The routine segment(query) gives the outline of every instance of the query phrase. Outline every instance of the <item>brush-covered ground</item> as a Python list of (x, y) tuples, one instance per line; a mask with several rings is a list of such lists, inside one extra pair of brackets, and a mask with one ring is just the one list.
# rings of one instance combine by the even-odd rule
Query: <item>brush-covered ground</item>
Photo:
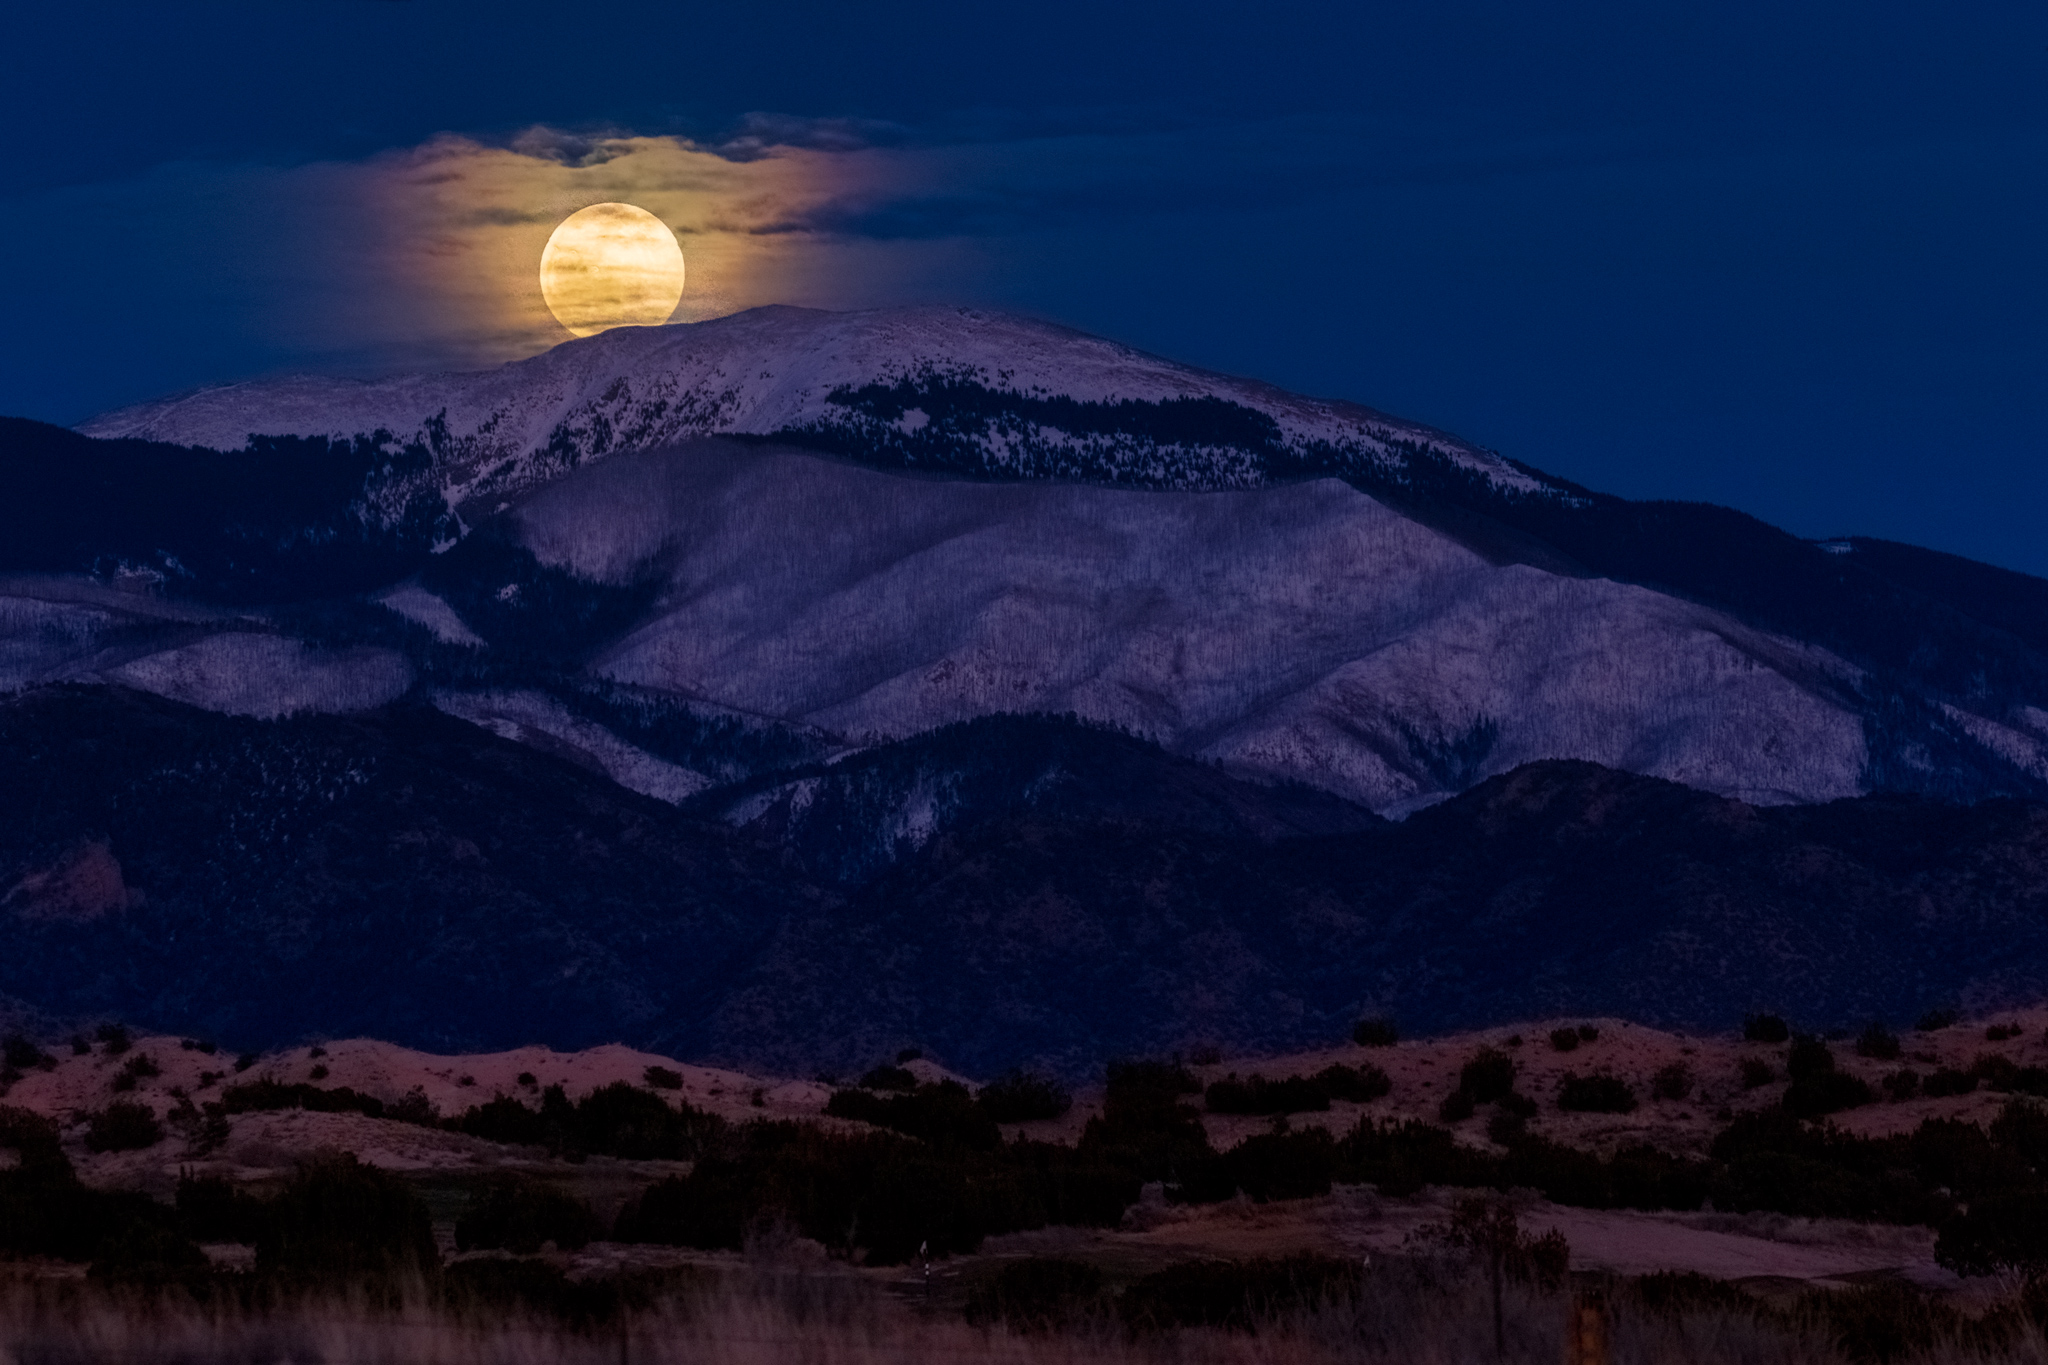
[(0, 1126), (0, 1359), (569, 1359), (636, 1349), (646, 1358), (1477, 1359), (1493, 1356), (1488, 1256), (1504, 1256), (1503, 1344), (1514, 1358), (1555, 1357), (1571, 1295), (1604, 1295), (1615, 1349), (1630, 1359), (1863, 1359), (2039, 1356), (2048, 1296), (2034, 1290), (2048, 1149), (2048, 1007), (1847, 1038), (1778, 1037), (1773, 1019), (1724, 1036), (1682, 1036), (1611, 1019), (1560, 1019), (1436, 1038), (1358, 1043), (1288, 1057), (1183, 1059), (1125, 1066), (1077, 1094), (1029, 1076), (978, 1087), (924, 1057), (881, 1058), (863, 1077), (788, 1079), (693, 1065), (623, 1047), (442, 1057), (361, 1039), (235, 1057), (201, 1039), (132, 1037), (116, 1027), (66, 1040), (10, 1039)]
[[(639, 1185), (689, 1168), (689, 1160), (643, 1160), (501, 1142), (442, 1125), (496, 1097), (538, 1108), (548, 1086), (575, 1102), (606, 1086), (627, 1085), (739, 1127), (758, 1120), (803, 1122), (850, 1133), (870, 1126), (826, 1112), (837, 1089), (857, 1089), (858, 1077), (781, 1078), (692, 1064), (618, 1045), (561, 1053), (543, 1046), (448, 1058), (362, 1038), (234, 1057), (198, 1039), (142, 1037), (44, 1047), (40, 1065), (20, 1066), (0, 1102), (55, 1120), (67, 1155), (85, 1184), (173, 1198), (181, 1176), (213, 1176), (250, 1188), (283, 1180), (306, 1157), (343, 1150), (442, 1195), (499, 1172), (528, 1173), (573, 1190), (607, 1220)], [(1309, 1079), (1333, 1066), (1380, 1069), (1390, 1089), (1369, 1101), (1336, 1097), (1313, 1109), (1271, 1101), (1265, 1113), (1218, 1112), (1209, 1093), (1185, 1094), (1212, 1148), (1224, 1152), (1280, 1126), (1344, 1136), (1360, 1122), (1430, 1124), (1478, 1154), (1506, 1150), (1489, 1136), (1500, 1106), (1480, 1102), (1466, 1118), (1444, 1114), (1467, 1063), (1489, 1048), (1514, 1064), (1513, 1091), (1535, 1102), (1525, 1131), (1603, 1157), (1637, 1144), (1702, 1161), (1736, 1115), (1779, 1112), (1787, 1097), (1789, 1043), (1677, 1034), (1616, 1020), (1570, 1018), (1373, 1046), (1353, 1044), (1275, 1058), (1177, 1059), (1198, 1084)], [(1762, 1275), (1807, 1279), (1891, 1271), (1933, 1288), (1957, 1289), (1963, 1281), (1933, 1263), (1933, 1230), (1756, 1213), (1568, 1209), (1536, 1202), (1533, 1218), (1573, 1229), (1574, 1264), (1629, 1273), (1689, 1269), (1728, 1278)], [(1866, 1082), (1872, 1100), (1819, 1117), (1819, 1122), (1863, 1138), (1908, 1135), (1931, 1119), (1990, 1127), (2013, 1097), (1983, 1080), (1989, 1057), (2023, 1068), (2048, 1065), (2048, 1005), (1899, 1035), (1894, 1057), (1860, 1056), (1855, 1037), (1827, 1042), (1835, 1072)], [(1390, 1200), (1362, 1187), (1311, 1198), (1169, 1205), (1152, 1189), (1118, 1226), (1085, 1234), (1105, 1247), (1159, 1246), (1200, 1252), (1386, 1249), (1436, 1214), (1445, 1197), (1431, 1192)], [(224, 1095), (262, 1081), (369, 1098), (394, 1111), (422, 1102), (441, 1122), (316, 1110), (287, 1094), (205, 1122)], [(1003, 1138), (1073, 1146), (1104, 1113), (1104, 1086), (1076, 1089), (1058, 1117), (996, 1124)], [(117, 1103), (145, 1105), (164, 1135), (140, 1149), (94, 1150), (92, 1122)], [(1636, 1101), (1629, 1113), (1574, 1111), (1558, 1107), (1567, 1076), (1617, 1078)], [(1893, 1098), (1884, 1083), (1901, 1072), (1971, 1076), (1964, 1093)], [(971, 1082), (922, 1057), (877, 1064), (917, 1083)], [(1045, 1236), (1067, 1243), (1081, 1235), (1064, 1228)]]

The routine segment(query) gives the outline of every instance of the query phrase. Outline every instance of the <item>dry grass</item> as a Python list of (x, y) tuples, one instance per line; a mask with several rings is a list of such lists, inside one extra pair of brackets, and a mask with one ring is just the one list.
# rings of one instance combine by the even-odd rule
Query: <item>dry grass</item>
[[(1255, 1335), (1202, 1329), (1133, 1337), (1106, 1320), (1035, 1335), (977, 1328), (949, 1315), (927, 1315), (849, 1273), (760, 1273), (734, 1277), (621, 1322), (580, 1331), (520, 1313), (456, 1314), (427, 1307), (426, 1297), (396, 1309), (330, 1297), (274, 1312), (211, 1309), (182, 1297), (121, 1294), (80, 1282), (17, 1282), (0, 1289), (0, 1365), (602, 1365), (752, 1365), (786, 1361), (810, 1365), (943, 1365), (970, 1360), (1003, 1365), (1315, 1365), (1323, 1362), (1553, 1365), (1560, 1357), (1565, 1302), (1558, 1295), (1511, 1289), (1507, 1304), (1507, 1353), (1496, 1357), (1485, 1287), (1461, 1269), (1424, 1264), (1386, 1266), (1371, 1277), (1362, 1296), (1268, 1323)], [(1621, 1365), (1854, 1365), (1823, 1336), (1738, 1312), (1700, 1311), (1669, 1317), (1623, 1308), (1614, 1315), (1612, 1359)], [(1902, 1360), (1915, 1362), (2048, 1361), (2041, 1338), (2030, 1331), (1994, 1356), (1978, 1355), (1953, 1342)]]

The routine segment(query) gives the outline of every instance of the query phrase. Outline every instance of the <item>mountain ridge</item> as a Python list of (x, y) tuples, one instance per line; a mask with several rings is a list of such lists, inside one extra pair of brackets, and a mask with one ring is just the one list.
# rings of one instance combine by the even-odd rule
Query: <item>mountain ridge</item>
[(912, 447), (896, 457), (910, 466), (946, 425), (946, 413), (899, 405), (883, 416), (875, 404), (962, 401), (991, 410), (1056, 404), (1082, 427), (1070, 432), (1021, 416), (979, 439), (985, 472), (1006, 477), (1071, 476), (1156, 488), (1255, 487), (1267, 473), (1240, 441), (1209, 440), (1198, 421), (1169, 422), (1169, 440), (1143, 428), (1176, 403), (1207, 415), (1254, 413), (1271, 425), (1266, 459), (1299, 460), (1316, 449), (1330, 460), (1397, 465), (1419, 458), (1448, 463), (1513, 488), (1541, 487), (1532, 475), (1445, 433), (1347, 402), (1301, 398), (1265, 384), (1187, 367), (1056, 325), (969, 309), (923, 308), (840, 314), (773, 305), (694, 324), (614, 329), (490, 371), (357, 382), (303, 377), (205, 389), (91, 418), (78, 429), (92, 436), (140, 438), (220, 449), (240, 449), (253, 434), (347, 439), (380, 430), (433, 450), (449, 469), (450, 502), (486, 504), (616, 451), (650, 449), (705, 435), (755, 435), (829, 442), (873, 457), (878, 437)]
[[(681, 800), (716, 778), (549, 708), (618, 685), (691, 709), (817, 732), (843, 749), (1005, 710), (1076, 712), (1250, 775), (1299, 779), (1399, 815), (1532, 759), (1581, 757), (1759, 801), (1819, 801), (1874, 790), (2048, 796), (2048, 583), (1880, 541), (1807, 542), (1729, 508), (1613, 499), (1383, 414), (1192, 370), (1069, 330), (955, 309), (838, 315), (772, 308), (709, 323), (608, 333), (481, 376), (234, 386), (87, 426), (199, 438), (265, 425), (291, 428), (223, 452), (1, 425), (0, 500), (0, 569), (93, 575), (240, 612), (174, 632), (154, 607), (26, 588), (0, 602), (0, 683), (95, 677), (257, 715), (427, 697)], [(481, 395), (449, 408), (452, 381)]]
[[(2038, 995), (2048, 945), (2048, 804), (1996, 799), (1965, 807), (1902, 795), (1763, 809), (1663, 781), (1570, 761), (1525, 765), (1399, 823), (1267, 839), (1205, 823), (1206, 792), (1221, 784), (1258, 810), (1295, 800), (1123, 737), (1057, 720), (1025, 721), (1186, 795), (1123, 814), (1071, 798), (1001, 801), (943, 817), (933, 836), (857, 886), (810, 876), (789, 844), (631, 793), (576, 765), (417, 705), (277, 721), (230, 717), (119, 689), (63, 685), (0, 700), (0, 912), (11, 950), (0, 958), (0, 993), (47, 1020), (107, 1018), (248, 1047), (359, 1034), (458, 1051), (542, 1042), (565, 1049), (612, 1041), (794, 1073), (851, 1067), (914, 1045), (973, 1075), (1030, 1062), (1085, 1076), (1108, 1058), (1207, 1044), (1268, 1053), (1337, 1041), (1361, 1013), (1388, 1010), (1420, 1032), (1572, 1013), (1719, 1030), (1750, 1009), (1775, 1009), (1820, 1029), (1957, 1004), (1984, 1010)], [(1013, 797), (1032, 780), (1029, 763), (1009, 772)]]

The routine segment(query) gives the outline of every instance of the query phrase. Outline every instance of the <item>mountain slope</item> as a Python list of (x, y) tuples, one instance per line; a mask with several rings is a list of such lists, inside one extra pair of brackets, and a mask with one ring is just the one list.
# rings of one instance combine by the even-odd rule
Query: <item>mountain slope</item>
[(1145, 825), (1240, 839), (1267, 840), (1370, 829), (1379, 823), (1368, 811), (1310, 787), (1253, 785), (1172, 756), (1142, 740), (1063, 717), (995, 715), (954, 724), (827, 763), (771, 772), (719, 787), (686, 804), (685, 810), (712, 815), (790, 851), (813, 873), (835, 882), (862, 882), (938, 837), (953, 835), (1028, 813), (1069, 822)]
[(518, 537), (542, 563), (621, 590), (638, 583), (649, 593), (637, 627), (591, 654), (588, 668), (608, 678), (865, 738), (898, 739), (993, 711), (1071, 712), (1255, 774), (1305, 780), (1381, 810), (1429, 800), (1535, 758), (1584, 757), (1762, 801), (1818, 800), (1857, 793), (1867, 758), (1852, 666), (1689, 602), (1608, 581), (1498, 565), (1335, 479), (1236, 492), (1143, 492), (1040, 483), (957, 483), (887, 474), (769, 447), (705, 441), (668, 451), (624, 453), (540, 488), (508, 515)]
[[(2048, 963), (2048, 806), (1999, 800), (1965, 807), (1894, 796), (1767, 810), (1583, 763), (1531, 764), (1406, 820), (1322, 836), (1250, 837), (1300, 822), (1303, 801), (1099, 732), (1070, 730), (1076, 768), (1146, 773), (1147, 792), (991, 801), (973, 818), (942, 820), (932, 837), (857, 889), (822, 886), (782, 848), (625, 791), (598, 775), (421, 707), (258, 723), (116, 690), (58, 686), (0, 701), (0, 994), (50, 1019), (107, 1017), (244, 1046), (363, 1034), (442, 1050), (622, 1040), (690, 1057), (841, 1071), (914, 1043), (974, 1075), (1033, 1060), (1084, 1074), (1111, 1057), (1211, 1041), (1232, 1048), (1296, 1048), (1341, 1037), (1362, 1010), (1389, 1009), (1420, 1031), (1579, 1011), (1717, 1029), (1747, 1009), (1779, 1008), (1807, 1027), (1848, 1025), (1959, 1001), (1985, 1008), (2037, 992)], [(931, 740), (867, 760), (869, 773), (914, 769), (935, 751)]]
[[(78, 601), (49, 584), (0, 604), (0, 666), (9, 680), (102, 679), (254, 714), (376, 705), (402, 691), (571, 694), (625, 684), (672, 705), (806, 729), (843, 748), (1006, 710), (1071, 711), (1254, 775), (1300, 779), (1397, 815), (1531, 760), (1579, 757), (1761, 802), (1824, 800), (1869, 791), (2048, 796), (2048, 582), (1877, 541), (1806, 542), (1727, 508), (1627, 501), (1580, 489), (1411, 423), (1189, 369), (1056, 327), (956, 309), (842, 314), (768, 308), (708, 323), (610, 332), (486, 374), (379, 381), (278, 380), (206, 391), (90, 422), (107, 442), (12, 423), (0, 431), (0, 493), (0, 567), (152, 582), (189, 603), (258, 606), (206, 628)], [(600, 765), (673, 796), (697, 784), (622, 750)], [(548, 745), (566, 730), (498, 716), (500, 728)], [(186, 485), (225, 493), (219, 507), (180, 493)], [(296, 472), (319, 497), (287, 497)]]

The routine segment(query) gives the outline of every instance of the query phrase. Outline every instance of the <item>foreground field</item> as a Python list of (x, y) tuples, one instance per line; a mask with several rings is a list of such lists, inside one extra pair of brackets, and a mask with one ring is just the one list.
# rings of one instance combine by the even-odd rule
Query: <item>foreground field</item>
[[(1982, 1238), (1975, 1260), (1945, 1243), (1983, 1201), (2036, 1198), (2045, 1009), (1859, 1040), (1675, 1036), (1614, 1020), (1567, 1020), (1278, 1058), (1210, 1058), (1138, 1068), (1027, 1121), (1004, 1120), (930, 1058), (886, 1058), (857, 1084), (748, 1075), (614, 1047), (440, 1058), (362, 1039), (233, 1058), (199, 1039), (127, 1036), (116, 1028), (43, 1051), (17, 1038), (0, 1127), (1, 1240), (0, 1361), (687, 1359), (1343, 1360), (1491, 1358), (1486, 1246), (1455, 1230), (1486, 1211), (1512, 1225), (1500, 1342), (1507, 1357), (1555, 1359), (1572, 1294), (1602, 1299), (1616, 1350), (1629, 1360), (2038, 1359), (2048, 1293), (2032, 1288), (2031, 1242)], [(1829, 1110), (1785, 1078), (1825, 1056)], [(1604, 1113), (1564, 1104), (1586, 1077), (1601, 1079)], [(1220, 1320), (1186, 1304), (1238, 1303)]]
[[(1027, 1324), (977, 1323), (913, 1294), (893, 1293), (846, 1269), (798, 1270), (757, 1262), (614, 1316), (580, 1318), (501, 1302), (454, 1305), (417, 1293), (407, 1302), (331, 1296), (246, 1312), (176, 1297), (107, 1293), (88, 1286), (0, 1285), (0, 1359), (12, 1365), (182, 1365), (186, 1362), (453, 1365), (649, 1365), (802, 1361), (807, 1365), (938, 1364), (970, 1360), (1032, 1365), (1257, 1365), (1380, 1362), (1427, 1365), (1493, 1361), (1555, 1365), (1584, 1295), (1510, 1284), (1503, 1295), (1498, 1341), (1486, 1278), (1455, 1262), (1407, 1260), (1368, 1269), (1348, 1291), (1255, 1313), (1233, 1325), (1133, 1328), (1110, 1317), (1076, 1316)], [(2048, 1347), (2036, 1323), (2015, 1312), (1933, 1321), (1914, 1315), (1912, 1303), (1878, 1290), (1843, 1290), (1831, 1313), (1808, 1304), (1752, 1306), (1647, 1282), (1612, 1286), (1600, 1299), (1606, 1358), (1638, 1365), (1869, 1365), (1869, 1361), (1966, 1362), (2039, 1361)]]

